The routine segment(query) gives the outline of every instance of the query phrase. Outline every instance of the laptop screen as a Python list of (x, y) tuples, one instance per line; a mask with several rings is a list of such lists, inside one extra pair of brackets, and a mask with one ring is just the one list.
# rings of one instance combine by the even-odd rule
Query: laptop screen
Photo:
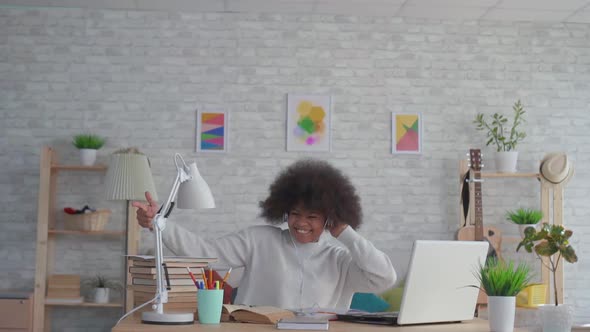
[(479, 290), (469, 285), (480, 285), (475, 274), (480, 264), (485, 264), (486, 257), (489, 244), (484, 241), (441, 241), (417, 240), (414, 244), (403, 295), (398, 320), (398, 325), (460, 321), (473, 319)]

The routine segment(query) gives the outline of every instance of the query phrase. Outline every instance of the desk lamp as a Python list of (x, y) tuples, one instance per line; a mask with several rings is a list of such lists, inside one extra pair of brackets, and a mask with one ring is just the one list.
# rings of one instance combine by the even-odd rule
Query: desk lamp
[(157, 286), (153, 311), (142, 312), (142, 322), (150, 324), (173, 325), (192, 324), (194, 320), (193, 313), (164, 313), (163, 308), (163, 304), (168, 302), (168, 291), (164, 279), (163, 256), (162, 233), (166, 226), (167, 219), (177, 201), (178, 208), (183, 209), (210, 208), (214, 208), (215, 204), (209, 187), (200, 174), (195, 163), (187, 166), (181, 155), (177, 153), (174, 158), (177, 174), (166, 202), (163, 204), (153, 220), (153, 227), (155, 231), (155, 244), (156, 282)]
[[(126, 217), (129, 221), (129, 210), (130, 206), (129, 201), (145, 201), (145, 192), (148, 191), (157, 199), (156, 191), (147, 157), (136, 148), (129, 148), (114, 152), (111, 156), (105, 180), (106, 196), (107, 200), (121, 200), (126, 201)], [(130, 235), (125, 237), (125, 247), (128, 254), (136, 254), (136, 252), (129, 252), (127, 241)], [(133, 223), (126, 222), (127, 233), (130, 227), (139, 227)], [(131, 295), (129, 291), (125, 291), (125, 303), (127, 303), (127, 297)], [(126, 260), (125, 265), (125, 273), (127, 273), (128, 266)]]

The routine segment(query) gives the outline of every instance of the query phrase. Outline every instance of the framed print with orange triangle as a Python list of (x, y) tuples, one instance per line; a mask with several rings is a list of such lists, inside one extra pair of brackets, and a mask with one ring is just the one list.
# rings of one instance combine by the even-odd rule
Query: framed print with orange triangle
[(420, 113), (392, 113), (392, 154), (422, 154), (423, 125), (422, 121), (422, 117)]
[(198, 111), (197, 112), (196, 141), (196, 152), (212, 152), (216, 153), (227, 152), (229, 139), (228, 122), (229, 114), (225, 111)]

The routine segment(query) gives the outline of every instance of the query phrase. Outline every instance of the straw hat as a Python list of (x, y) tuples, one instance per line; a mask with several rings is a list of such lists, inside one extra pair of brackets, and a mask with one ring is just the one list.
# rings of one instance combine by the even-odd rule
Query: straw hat
[(569, 160), (566, 154), (562, 152), (558, 152), (556, 153), (549, 153), (545, 155), (540, 164), (540, 174), (542, 178), (551, 183), (555, 184), (566, 183), (573, 176), (574, 172), (574, 166)]

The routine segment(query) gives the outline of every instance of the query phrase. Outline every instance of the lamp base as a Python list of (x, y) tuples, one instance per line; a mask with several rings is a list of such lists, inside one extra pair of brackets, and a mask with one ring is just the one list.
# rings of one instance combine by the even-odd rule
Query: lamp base
[(188, 325), (194, 323), (194, 317), (193, 313), (175, 312), (177, 313), (159, 313), (155, 311), (142, 312), (142, 323), (150, 324), (165, 325)]

